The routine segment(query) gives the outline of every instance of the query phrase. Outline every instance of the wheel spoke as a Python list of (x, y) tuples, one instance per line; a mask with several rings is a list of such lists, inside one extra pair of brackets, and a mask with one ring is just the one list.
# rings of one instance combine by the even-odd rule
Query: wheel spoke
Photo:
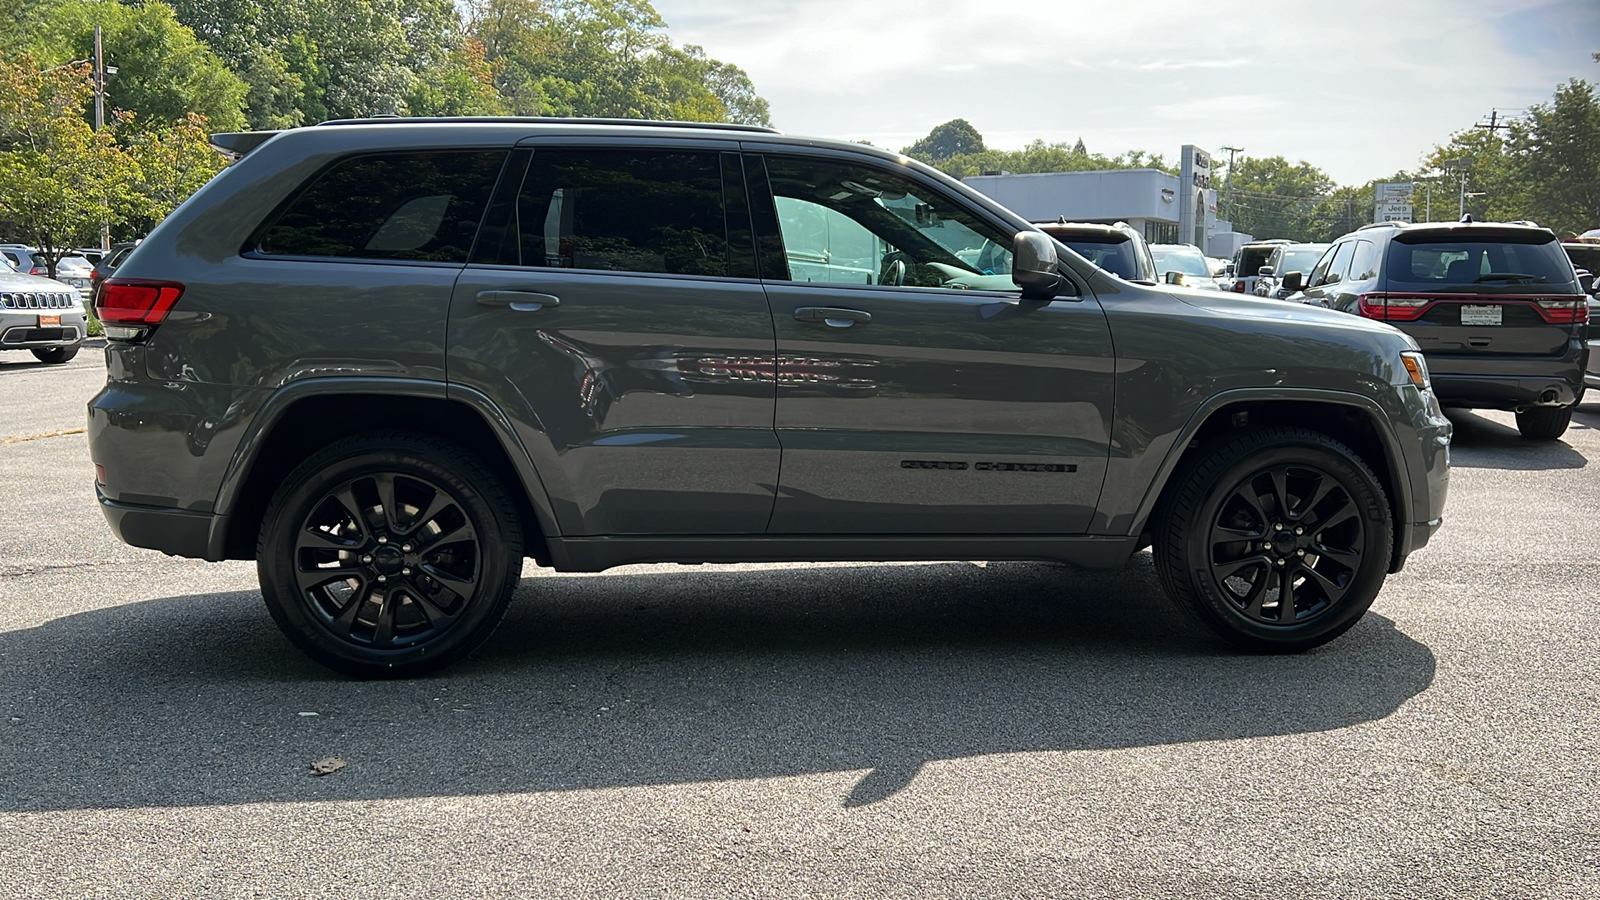
[(1294, 573), (1289, 567), (1285, 567), (1279, 574), (1279, 624), (1289, 624), (1295, 621), (1296, 606), (1293, 588)]
[(469, 522), (464, 522), (434, 538), (422, 538), (418, 541), (425, 547), (443, 546), (447, 544), (465, 541), (476, 541), (475, 532)]
[(301, 590), (306, 591), (337, 580), (356, 579), (360, 582), (360, 589), (366, 588), (366, 570), (362, 568), (345, 566), (325, 568), (306, 568), (301, 566), (297, 568), (296, 576)]
[(361, 540), (365, 541), (370, 535), (369, 526), (361, 510), (361, 506), (354, 496), (350, 485), (348, 483), (329, 495), (341, 505), (359, 531)]
[(331, 535), (314, 525), (309, 525), (299, 533), (296, 545), (296, 550), (305, 549), (349, 551), (360, 546), (360, 541), (340, 538)]
[(475, 585), (472, 580), (459, 577), (436, 566), (424, 564), (423, 570), (429, 576), (462, 598), (470, 597)]
[(1245, 615), (1255, 619), (1261, 619), (1263, 615), (1263, 605), (1268, 592), (1268, 588), (1273, 579), (1271, 572), (1266, 572), (1256, 579), (1247, 595), (1243, 599), (1247, 605)]
[(1318, 483), (1310, 499), (1302, 505), (1297, 513), (1296, 518), (1302, 517), (1312, 512), (1327, 496), (1337, 485), (1335, 481), (1322, 473), (1318, 473)]
[(372, 643), (376, 646), (383, 647), (390, 645), (393, 641), (395, 628), (396, 596), (394, 592), (387, 592), (380, 596), (375, 632)]
[(448, 509), (453, 508), (456, 503), (442, 491), (435, 491), (434, 495), (428, 506), (422, 513), (406, 526), (405, 533), (411, 533), (421, 528)]
[(1358, 513), (1354, 503), (1348, 501), (1322, 521), (1316, 523), (1315, 528), (1320, 532), (1334, 527), (1352, 518), (1356, 517)]
[(428, 620), (430, 626), (436, 630), (442, 630), (454, 622), (459, 613), (448, 613), (425, 596), (423, 592), (414, 589), (406, 591), (406, 596), (414, 602)]
[(1283, 468), (1270, 470), (1268, 474), (1272, 483), (1273, 495), (1275, 509), (1274, 514), (1278, 517), (1280, 522), (1290, 516), (1291, 509), (1288, 502), (1287, 481), (1287, 474)]
[(1335, 603), (1342, 599), (1349, 586), (1342, 587), (1322, 573), (1311, 567), (1306, 566), (1301, 569), (1315, 580), (1322, 589), (1326, 597), (1330, 603)]
[(1326, 557), (1353, 569), (1358, 567), (1361, 560), (1361, 553), (1329, 547), (1319, 542), (1314, 547), (1314, 551), (1317, 555)]
[(396, 500), (395, 483), (395, 477), (393, 473), (378, 473), (374, 478), (386, 530), (392, 534), (399, 530), (398, 516), (399, 512)]
[(1254, 488), (1253, 480), (1247, 482), (1236, 491), (1234, 496), (1242, 501), (1249, 507), (1251, 512), (1255, 515), (1263, 530), (1267, 528), (1270, 520), (1266, 513)]
[(1223, 563), (1214, 563), (1212, 568), (1216, 578), (1220, 581), (1234, 576), (1246, 569), (1252, 567), (1270, 567), (1271, 561), (1263, 554), (1253, 554), (1242, 558)]

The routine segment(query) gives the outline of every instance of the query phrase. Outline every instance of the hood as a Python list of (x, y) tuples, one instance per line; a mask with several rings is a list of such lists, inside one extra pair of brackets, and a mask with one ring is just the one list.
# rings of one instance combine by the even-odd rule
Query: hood
[(74, 286), (43, 277), (0, 270), (0, 290), (6, 291), (53, 292), (67, 292), (75, 295), (79, 292)]
[(1414, 340), (1398, 328), (1386, 323), (1327, 308), (1239, 293), (1170, 288), (1167, 292), (1188, 305), (1229, 317), (1303, 324), (1314, 327), (1392, 335), (1400, 342), (1416, 348)]

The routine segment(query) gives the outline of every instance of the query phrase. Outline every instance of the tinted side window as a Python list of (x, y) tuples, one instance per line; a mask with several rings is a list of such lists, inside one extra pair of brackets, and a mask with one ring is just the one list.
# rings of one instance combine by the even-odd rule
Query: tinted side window
[[(479, 253), (475, 261), (522, 266), (650, 273), (719, 276), (744, 273), (730, 271), (728, 224), (724, 209), (723, 156), (737, 166), (738, 157), (713, 151), (542, 147), (534, 149), (501, 245)], [(748, 239), (748, 226), (741, 223), (741, 231)]]
[[(958, 203), (903, 175), (851, 162), (769, 156), (763, 160), (772, 196), (789, 280), (800, 281), (993, 290), (1015, 290), (1010, 276), (1013, 236), (988, 225)], [(767, 265), (763, 256), (763, 277), (771, 278), (783, 265)]]
[(1326, 251), (1315, 265), (1306, 283), (1308, 287), (1314, 287), (1325, 283), (1326, 276), (1332, 261), (1344, 244), (1336, 244)]
[(259, 253), (274, 255), (407, 260), (465, 263), (485, 207), (506, 155), (505, 151), (428, 151), (361, 156), (344, 160), (322, 174), (261, 232), (255, 245)]
[(1348, 278), (1355, 280), (1366, 280), (1376, 277), (1380, 256), (1374, 243), (1368, 240), (1358, 240), (1356, 244), (1348, 274)]
[(1323, 284), (1334, 284), (1343, 280), (1348, 269), (1353, 252), (1355, 242), (1351, 241), (1336, 246), (1335, 250), (1324, 276)]

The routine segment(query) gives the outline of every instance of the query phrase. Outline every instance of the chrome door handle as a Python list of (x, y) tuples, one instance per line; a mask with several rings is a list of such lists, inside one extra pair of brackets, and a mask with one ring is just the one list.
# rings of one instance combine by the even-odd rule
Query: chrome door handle
[(476, 301), (480, 306), (495, 307), (505, 307), (517, 312), (535, 312), (548, 308), (558, 307), (561, 303), (558, 297), (542, 293), (512, 290), (485, 290), (477, 293)]
[(859, 323), (864, 324), (870, 322), (872, 318), (871, 314), (864, 311), (842, 308), (818, 307), (801, 307), (795, 309), (793, 315), (797, 321), (809, 323), (819, 323), (838, 328), (847, 328)]

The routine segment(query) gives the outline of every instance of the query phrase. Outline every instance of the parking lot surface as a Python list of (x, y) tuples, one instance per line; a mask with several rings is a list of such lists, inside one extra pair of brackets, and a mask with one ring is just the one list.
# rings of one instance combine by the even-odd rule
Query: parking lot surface
[[(0, 358), (0, 839), (0, 896), (875, 896), (1592, 897), (1600, 894), (1600, 696), (1594, 673), (1600, 641), (1600, 403), (1584, 406), (1562, 443), (1526, 444), (1503, 413), (1452, 413), (1458, 427), (1446, 528), (1395, 577), (1357, 628), (1331, 645), (1293, 657), (1237, 656), (1196, 633), (1160, 596), (1148, 552), (1114, 574), (1027, 563), (638, 566), (595, 575), (554, 575), (529, 564), (506, 622), (479, 653), (433, 679), (353, 682), (310, 663), (281, 637), (262, 606), (251, 563), (205, 564), (127, 547), (111, 536), (94, 502), (83, 407), (104, 377), (96, 349), (61, 367), (3, 354)], [(310, 764), (332, 756), (346, 766), (317, 778)]]

